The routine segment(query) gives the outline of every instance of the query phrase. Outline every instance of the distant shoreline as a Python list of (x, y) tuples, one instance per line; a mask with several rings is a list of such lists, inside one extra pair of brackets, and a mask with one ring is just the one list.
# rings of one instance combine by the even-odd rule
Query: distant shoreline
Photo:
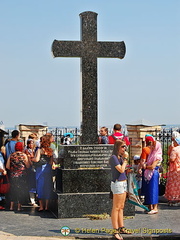
[[(76, 126), (68, 126), (64, 127), (60, 126), (48, 126), (48, 130), (52, 130), (57, 128), (58, 129), (76, 129), (76, 127), (79, 131), (80, 127)], [(169, 124), (165, 125), (165, 124), (160, 126), (162, 126), (162, 129), (175, 129), (173, 128), (177, 129), (179, 128), (180, 130), (180, 124)], [(16, 127), (5, 127), (5, 131), (10, 130), (18, 129), (17, 128), (18, 124)], [(113, 126), (103, 125), (104, 126), (105, 126), (110, 129), (113, 129)], [(126, 125), (124, 123), (122, 126), (122, 129), (126, 129)], [(100, 128), (101, 127), (103, 126), (99, 126), (99, 130)]]

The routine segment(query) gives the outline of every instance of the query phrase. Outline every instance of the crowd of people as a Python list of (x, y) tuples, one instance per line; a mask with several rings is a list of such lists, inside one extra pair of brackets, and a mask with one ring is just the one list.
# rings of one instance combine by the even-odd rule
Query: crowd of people
[(121, 140), (125, 141), (126, 145), (129, 146), (130, 144), (128, 137), (123, 135), (121, 132), (121, 128), (122, 128), (120, 124), (115, 124), (113, 128), (113, 134), (112, 134), (108, 136), (108, 128), (104, 127), (101, 127), (100, 132), (99, 130), (100, 135), (98, 141), (99, 144), (113, 144), (117, 141), (115, 140)]
[[(10, 190), (7, 197), (9, 201), (9, 209), (14, 210), (16, 206), (18, 211), (22, 211), (22, 205), (28, 198), (33, 206), (39, 206), (38, 211), (48, 211), (49, 207), (49, 201), (52, 197), (53, 185), (53, 167), (58, 157), (58, 153), (53, 143), (54, 139), (52, 133), (47, 133), (39, 139), (36, 134), (30, 134), (25, 146), (21, 139), (19, 131), (15, 130), (12, 133), (12, 138), (6, 141), (0, 152), (0, 178), (7, 175), (10, 180)], [(155, 139), (152, 135), (148, 134), (145, 137), (146, 146), (143, 147), (141, 155), (135, 155), (133, 158), (134, 163), (130, 166), (128, 165), (129, 161), (128, 147), (130, 143), (129, 139), (121, 133), (121, 124), (115, 124), (111, 135), (108, 135), (108, 130), (105, 126), (100, 129), (100, 134), (98, 140), (98, 144), (113, 144), (114, 146), (109, 162), (111, 169), (112, 176), (111, 185), (111, 189), (113, 196), (113, 204), (111, 216), (112, 224), (114, 231), (114, 238), (122, 240), (122, 233), (129, 234), (128, 230), (124, 227), (123, 216), (123, 211), (128, 190), (127, 174), (133, 173), (136, 180), (136, 184), (138, 191), (139, 197), (144, 204), (148, 206), (146, 213), (150, 215), (158, 213), (158, 207), (159, 185), (160, 173), (162, 169), (162, 150), (161, 143)], [(177, 132), (173, 132), (172, 139), (172, 144), (169, 146), (168, 153), (169, 158), (165, 196), (170, 206), (180, 206), (180, 134)], [(67, 145), (72, 144), (73, 136), (71, 133), (66, 133), (61, 140), (61, 145)], [(0, 201), (4, 200), (5, 196), (0, 193)], [(64, 155), (61, 148), (59, 156)], [(5, 209), (0, 203), (0, 210)]]
[[(14, 210), (21, 211), (22, 204), (26, 203), (30, 200), (29, 204), (35, 206), (39, 206), (38, 211), (48, 211), (49, 207), (49, 201), (52, 197), (53, 185), (52, 170), (53, 160), (57, 155), (55, 147), (53, 143), (53, 136), (51, 133), (47, 133), (39, 139), (36, 134), (30, 134), (25, 146), (23, 142), (20, 138), (20, 133), (17, 129), (12, 132), (12, 138), (6, 141), (5, 145), (2, 149), (0, 156), (0, 176), (1, 178), (7, 174), (10, 182), (10, 189), (6, 197), (9, 202), (9, 210)], [(0, 193), (0, 200), (3, 200), (5, 196)], [(4, 206), (1, 206), (1, 209), (4, 209)]]
[[(118, 133), (117, 128), (118, 124), (114, 124), (114, 133), (108, 137), (107, 129), (106, 132), (107, 140), (109, 144), (114, 144), (113, 152), (109, 161), (111, 168), (112, 177), (111, 184), (111, 191), (113, 195), (113, 205), (111, 215), (111, 219), (114, 232), (113, 234), (116, 239), (123, 240), (122, 234), (131, 234), (124, 226), (123, 219), (123, 211), (128, 189), (127, 175), (131, 173), (135, 175), (135, 183), (138, 190), (139, 197), (144, 205), (148, 206), (147, 210), (144, 212), (150, 215), (158, 213), (159, 191), (160, 172), (162, 171), (162, 150), (161, 143), (155, 139), (152, 135), (148, 134), (145, 137), (146, 146), (143, 147), (141, 155), (135, 155), (133, 158), (134, 162), (131, 166), (127, 166), (129, 158), (127, 150), (130, 141), (121, 134), (118, 126)], [(173, 132), (172, 141), (168, 151), (169, 157), (166, 188), (164, 196), (168, 201), (168, 205), (173, 206), (180, 206), (180, 134), (177, 132)], [(100, 135), (105, 134), (105, 131), (100, 130)], [(99, 142), (102, 144), (101, 140), (102, 136), (100, 136)]]

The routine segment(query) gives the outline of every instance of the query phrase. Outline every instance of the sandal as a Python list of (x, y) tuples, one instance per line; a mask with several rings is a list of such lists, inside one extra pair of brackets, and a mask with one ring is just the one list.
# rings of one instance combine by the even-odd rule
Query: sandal
[(119, 233), (124, 234), (132, 234), (129, 230), (124, 227), (121, 227), (117, 230), (119, 230)]
[(120, 240), (124, 240), (120, 233), (119, 233), (118, 229), (115, 229), (114, 233), (113, 234), (114, 238)]
[(159, 212), (155, 210), (150, 210), (152, 211), (148, 212), (149, 215), (156, 214)]

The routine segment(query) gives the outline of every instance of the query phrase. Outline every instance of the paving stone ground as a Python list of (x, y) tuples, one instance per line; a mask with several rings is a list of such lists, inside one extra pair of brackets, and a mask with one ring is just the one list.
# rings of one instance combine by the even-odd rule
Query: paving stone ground
[[(77, 239), (112, 239), (111, 230), (111, 222), (110, 218), (103, 220), (91, 220), (88, 218), (81, 218), (59, 219), (56, 218), (52, 212), (38, 212), (36, 208), (25, 206), (24, 207), (22, 212), (4, 210), (0, 212), (1, 219), (0, 230), (0, 240), (42, 240)], [(153, 240), (158, 239), (166, 240), (180, 239), (180, 207), (170, 207), (165, 203), (159, 203), (159, 213), (154, 215), (145, 214), (143, 209), (136, 207), (136, 215), (132, 218), (125, 219), (125, 227), (135, 232), (131, 235), (123, 235), (124, 239), (132, 240), (141, 239)], [(67, 226), (70, 230), (70, 234), (64, 237), (59, 230), (64, 226)]]

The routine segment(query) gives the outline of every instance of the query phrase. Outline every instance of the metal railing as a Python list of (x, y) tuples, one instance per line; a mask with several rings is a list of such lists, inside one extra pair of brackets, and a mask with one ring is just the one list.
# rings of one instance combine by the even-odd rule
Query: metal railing
[[(167, 170), (168, 166), (168, 149), (171, 143), (172, 139), (172, 133), (173, 131), (177, 131), (180, 132), (180, 128), (164, 128), (160, 131), (156, 130), (153, 130), (153, 135), (155, 138), (157, 140), (161, 142), (163, 154), (163, 165)], [(72, 133), (74, 137), (73, 139), (73, 143), (71, 144), (80, 144), (80, 140), (81, 132), (79, 128), (53, 128), (55, 129), (50, 129), (49, 132), (51, 132), (53, 134), (54, 138), (57, 148), (61, 143), (61, 139), (65, 133)], [(12, 130), (6, 130), (8, 133), (8, 135), (6, 135), (6, 138), (11, 138), (11, 134)], [(112, 129), (109, 129), (109, 135), (113, 134), (112, 133)], [(125, 133), (125, 129), (123, 129), (123, 133)]]

